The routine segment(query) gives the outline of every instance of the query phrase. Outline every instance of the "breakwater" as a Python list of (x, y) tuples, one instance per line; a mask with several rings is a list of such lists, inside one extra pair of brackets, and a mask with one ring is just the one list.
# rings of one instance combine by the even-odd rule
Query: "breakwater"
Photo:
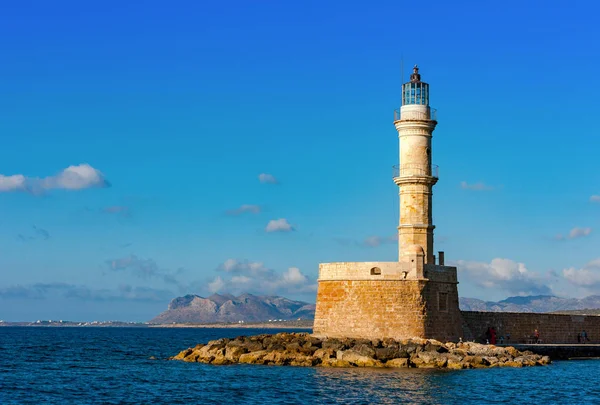
[(456, 369), (502, 367), (523, 367), (550, 364), (550, 358), (530, 351), (521, 351), (511, 347), (501, 347), (470, 342), (452, 343), (444, 343), (431, 339), (416, 338), (404, 340), (385, 339), (319, 338), (306, 333), (281, 333), (273, 335), (241, 336), (234, 339), (224, 338), (210, 341), (182, 351), (170, 359), (191, 362), (199, 362), (217, 365), (238, 364), (285, 365), (296, 366), (349, 367), (428, 368), (443, 368)]
[(550, 357), (553, 360), (566, 360), (589, 359), (600, 359), (600, 344), (518, 344), (513, 346), (520, 351), (527, 351), (541, 355)]

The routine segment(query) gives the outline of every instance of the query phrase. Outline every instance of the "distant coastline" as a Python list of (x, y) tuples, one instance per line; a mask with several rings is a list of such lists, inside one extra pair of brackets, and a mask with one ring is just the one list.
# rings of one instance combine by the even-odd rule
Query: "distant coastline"
[(148, 327), (169, 328), (242, 328), (265, 329), (312, 329), (313, 325), (313, 320), (301, 320), (299, 321), (289, 321), (269, 322), (225, 323), (198, 324), (186, 323), (160, 324), (149, 324)]
[(313, 324), (313, 320), (296, 320), (294, 321), (285, 321), (229, 323), (208, 323), (204, 324), (188, 323), (154, 324), (155, 323), (137, 322), (108, 321), (100, 322), (98, 321), (90, 322), (55, 321), (23, 322), (0, 322), (0, 327), (102, 327), (119, 327), (142, 328), (228, 328), (269, 329), (312, 329)]

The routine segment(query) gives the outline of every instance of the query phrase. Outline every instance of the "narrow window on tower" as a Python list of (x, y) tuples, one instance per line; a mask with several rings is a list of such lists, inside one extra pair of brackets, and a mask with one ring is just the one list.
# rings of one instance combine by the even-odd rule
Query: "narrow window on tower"
[(438, 310), (443, 312), (447, 312), (448, 310), (448, 293), (446, 292), (438, 292)]

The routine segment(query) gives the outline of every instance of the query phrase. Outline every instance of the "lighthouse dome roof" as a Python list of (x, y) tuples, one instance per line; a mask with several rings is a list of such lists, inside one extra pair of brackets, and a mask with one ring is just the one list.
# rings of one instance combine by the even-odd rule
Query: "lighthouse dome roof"
[(406, 253), (413, 253), (420, 254), (424, 255), (424, 250), (422, 246), (415, 244), (410, 245), (406, 246), (406, 250), (405, 248)]

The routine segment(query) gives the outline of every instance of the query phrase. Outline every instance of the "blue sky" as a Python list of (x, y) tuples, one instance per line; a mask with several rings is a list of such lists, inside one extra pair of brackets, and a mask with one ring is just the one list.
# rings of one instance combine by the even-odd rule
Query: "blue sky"
[(131, 1), (127, 2), (23, 1), (4, 4), (0, 17), (0, 175), (0, 317), (5, 320), (66, 319), (146, 320), (166, 308), (170, 299), (180, 294), (249, 291), (314, 301), (318, 262), (396, 260), (397, 192), (390, 171), (398, 159), (398, 138), (391, 119), (400, 99), (400, 59), (404, 58), (405, 76), (415, 62), (431, 88), (431, 105), (438, 110), (439, 123), (433, 138), (433, 161), (440, 166), (440, 180), (433, 190), (437, 250), (444, 250), (448, 261), (459, 265), (461, 296), (500, 300), (510, 295), (547, 293), (578, 297), (600, 292), (600, 181), (597, 95), (600, 91), (597, 12), (600, 7), (594, 1), (414, 2), (261, 2)]

